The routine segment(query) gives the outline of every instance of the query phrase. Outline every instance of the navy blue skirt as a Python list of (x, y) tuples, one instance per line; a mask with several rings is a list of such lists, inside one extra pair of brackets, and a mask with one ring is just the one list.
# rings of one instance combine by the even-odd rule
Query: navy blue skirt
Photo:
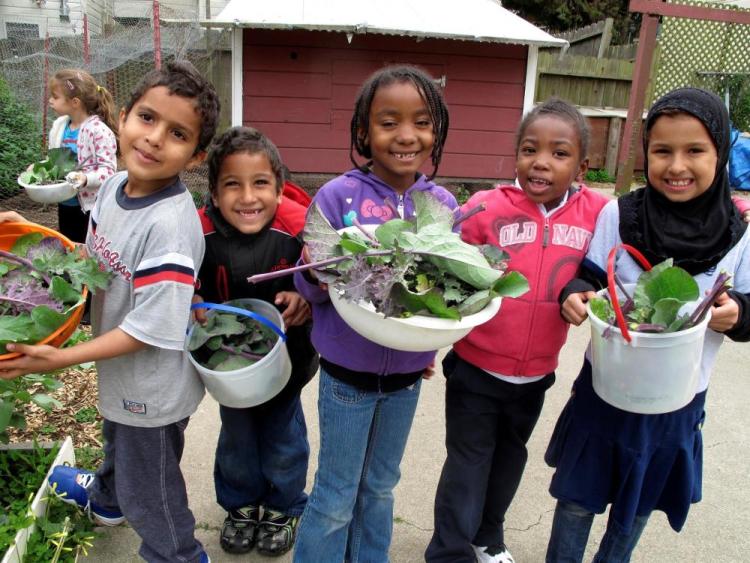
[(672, 528), (678, 532), (684, 524), (691, 504), (700, 501), (702, 485), (702, 428), (705, 417), (704, 407), (706, 392), (699, 393), (686, 407), (667, 414), (639, 414), (623, 411), (603, 401), (592, 388), (591, 364), (587, 360), (573, 386), (571, 397), (558, 420), (545, 456), (548, 465), (555, 468), (549, 492), (557, 499), (577, 504), (594, 513), (603, 513), (611, 503), (611, 517), (629, 533), (635, 516), (647, 515), (655, 509), (665, 512)]

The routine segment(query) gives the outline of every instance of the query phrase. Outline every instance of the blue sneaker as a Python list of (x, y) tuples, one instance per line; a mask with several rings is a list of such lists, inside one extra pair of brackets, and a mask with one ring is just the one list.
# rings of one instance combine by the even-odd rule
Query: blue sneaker
[(95, 473), (64, 465), (54, 466), (48, 481), (49, 488), (64, 502), (77, 506), (86, 512), (91, 520), (96, 523), (107, 526), (117, 526), (125, 521), (124, 515), (118, 510), (107, 510), (89, 501), (87, 490), (94, 481)]
[(208, 555), (205, 551), (201, 553), (200, 558), (200, 563), (211, 563), (210, 557)]

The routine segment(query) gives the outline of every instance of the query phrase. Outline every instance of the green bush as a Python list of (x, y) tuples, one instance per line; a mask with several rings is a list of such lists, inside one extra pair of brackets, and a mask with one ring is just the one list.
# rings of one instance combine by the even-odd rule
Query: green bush
[(615, 182), (616, 178), (610, 176), (606, 170), (602, 169), (591, 169), (587, 171), (585, 177), (585, 181), (589, 182), (604, 183), (611, 183)]
[(750, 131), (750, 77), (744, 76), (735, 76), (730, 79), (729, 85), (730, 101), (730, 118), (734, 127), (741, 131)]
[(460, 185), (456, 185), (452, 191), (459, 205), (463, 205), (470, 197), (472, 195), (469, 189), (463, 185), (458, 184)]
[(19, 174), (31, 163), (40, 159), (41, 135), (40, 127), (26, 107), (16, 100), (4, 80), (0, 79), (0, 197), (5, 197), (15, 193), (20, 189), (16, 181)]

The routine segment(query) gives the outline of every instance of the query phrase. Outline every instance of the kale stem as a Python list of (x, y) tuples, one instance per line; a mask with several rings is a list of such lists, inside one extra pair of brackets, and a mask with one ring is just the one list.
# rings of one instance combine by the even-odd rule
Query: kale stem
[(37, 304), (32, 302), (22, 300), (14, 299), (0, 294), (0, 301), (8, 302), (14, 305), (21, 306), (26, 309), (30, 310), (37, 306)]
[(242, 351), (226, 344), (222, 344), (220, 349), (229, 353), (243, 357), (250, 360), (257, 361), (263, 358), (263, 356)]
[(389, 196), (384, 199), (384, 202), (388, 208), (389, 207), (394, 213), (395, 217), (400, 217), (400, 214), (397, 205), (393, 203)]
[(648, 333), (662, 333), (666, 331), (667, 327), (661, 324), (645, 323), (637, 324), (639, 323), (632, 323), (629, 328), (637, 332)]
[(0, 249), (0, 256), (24, 266), (31, 270), (36, 272), (40, 274), (49, 287), (51, 280), (46, 274), (46, 273), (38, 269), (34, 266), (32, 262), (25, 258), (23, 258), (12, 253)]
[(465, 221), (474, 215), (478, 213), (482, 212), (486, 210), (486, 205), (483, 201), (482, 203), (476, 206), (469, 210), (465, 213), (461, 214), (454, 220), (453, 225), (454, 228), (461, 223)]
[(367, 231), (359, 220), (355, 217), (352, 222), (354, 226), (356, 226), (370, 241), (374, 243), (375, 246), (380, 246), (379, 242), (371, 233)]
[[(302, 265), (277, 271), (254, 275), (247, 278), (247, 282), (252, 283), (257, 283), (311, 269), (320, 269), (343, 261), (360, 257), (373, 257), (386, 256), (394, 253), (394, 249), (370, 251), (356, 254), (350, 254), (339, 256), (316, 262), (307, 263)], [(440, 258), (446, 258), (439, 253), (408, 250), (403, 250), (404, 254), (414, 254), (422, 256), (430, 256)]]
[(354, 255), (344, 255), (317, 262), (312, 262), (281, 270), (254, 275), (247, 278), (247, 282), (252, 283), (258, 283), (298, 272), (305, 271), (311, 269), (320, 268), (338, 263), (348, 259), (352, 259)]
[(731, 276), (725, 272), (721, 272), (717, 278), (714, 284), (709, 292), (689, 317), (686, 327), (694, 326), (701, 323), (710, 308), (719, 296), (732, 286), (728, 283)]
[[(247, 278), (247, 282), (252, 283), (257, 283), (311, 269), (320, 269), (330, 265), (336, 264), (345, 260), (352, 259), (362, 254), (347, 254), (316, 262), (307, 263), (287, 269), (253, 275)], [(368, 256), (381, 256), (391, 254), (393, 250), (379, 251), (364, 253)]]
[(632, 301), (632, 297), (630, 295), (627, 291), (619, 277), (615, 274), (614, 278), (615, 278), (616, 285), (626, 298), (626, 301)]

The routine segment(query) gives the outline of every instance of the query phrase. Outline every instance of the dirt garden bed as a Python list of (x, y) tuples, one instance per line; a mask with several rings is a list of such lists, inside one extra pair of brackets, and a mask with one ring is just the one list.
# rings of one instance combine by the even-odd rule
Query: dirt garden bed
[[(25, 408), (26, 428), (9, 428), (8, 433), (11, 443), (21, 443), (36, 440), (42, 442), (61, 441), (67, 436), (71, 437), (76, 450), (76, 457), (80, 466), (93, 469), (97, 466), (102, 457), (101, 426), (102, 419), (97, 410), (97, 397), (98, 393), (96, 369), (92, 366), (78, 366), (62, 370), (54, 377), (64, 384), (50, 395), (61, 403), (62, 407), (54, 408), (48, 412), (34, 404), (27, 404)], [(84, 332), (90, 333), (90, 327), (83, 327)]]

